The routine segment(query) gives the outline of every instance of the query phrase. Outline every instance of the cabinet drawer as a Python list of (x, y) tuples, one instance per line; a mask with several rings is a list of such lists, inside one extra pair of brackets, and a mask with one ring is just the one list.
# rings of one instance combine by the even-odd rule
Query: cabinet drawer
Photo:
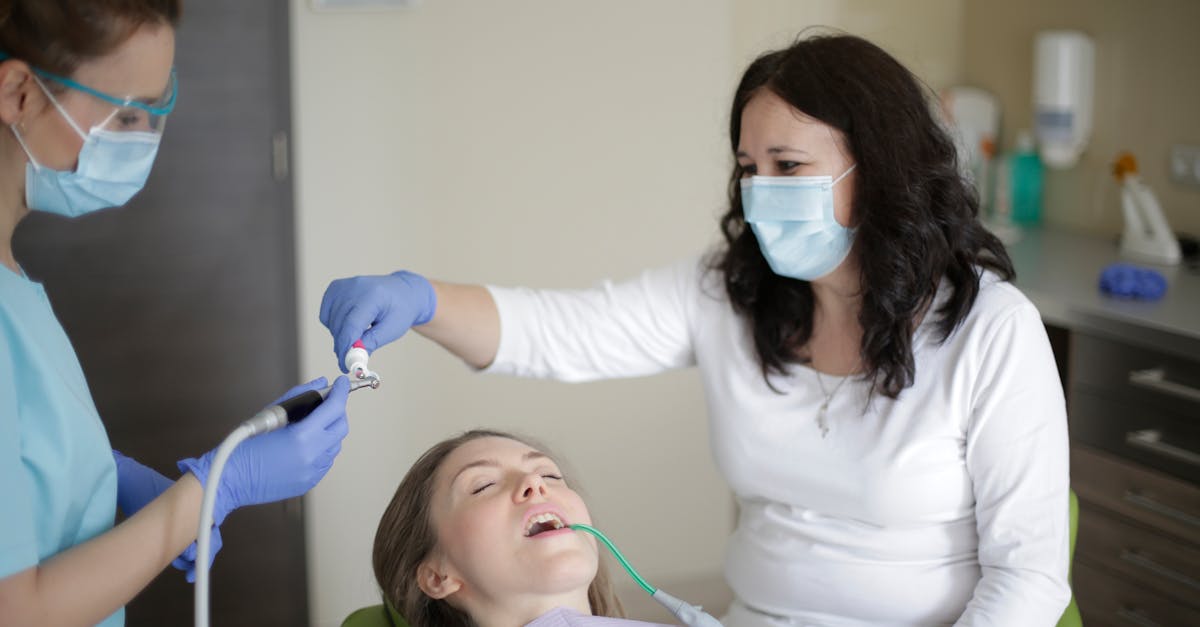
[(1084, 334), (1075, 334), (1071, 345), (1070, 360), (1073, 382), (1114, 397), (1126, 397), (1158, 408), (1196, 416), (1200, 411), (1200, 355), (1193, 359), (1187, 359)]
[(1131, 524), (1093, 508), (1081, 507), (1078, 519), (1078, 533), (1075, 559), (1079, 562), (1087, 562), (1129, 577), (1182, 602), (1200, 599), (1200, 550), (1196, 546), (1173, 537)]
[(1119, 577), (1084, 563), (1076, 563), (1073, 572), (1073, 588), (1080, 611), (1083, 624), (1089, 627), (1103, 626), (1124, 627), (1138, 626), (1142, 627), (1200, 625), (1200, 610), (1174, 601), (1123, 577)]
[(1106, 509), (1195, 544), (1200, 544), (1200, 487), (1124, 461), (1112, 455), (1084, 446), (1076, 445), (1071, 448), (1071, 484), (1077, 495), (1084, 505)]
[(1072, 398), (1069, 424), (1073, 441), (1110, 452), (1125, 459), (1132, 460), (1195, 484), (1200, 484), (1200, 408), (1194, 416), (1149, 408), (1144, 404), (1104, 397), (1076, 386)]

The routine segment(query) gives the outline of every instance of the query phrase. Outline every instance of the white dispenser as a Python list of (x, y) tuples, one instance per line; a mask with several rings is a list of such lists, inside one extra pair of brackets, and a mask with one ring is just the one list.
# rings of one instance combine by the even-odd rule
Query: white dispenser
[(1136, 161), (1131, 153), (1121, 153), (1114, 164), (1114, 175), (1121, 186), (1124, 229), (1120, 241), (1121, 255), (1136, 261), (1170, 266), (1180, 264), (1181, 252), (1178, 240), (1167, 223), (1161, 207), (1150, 189), (1139, 177)]
[(1088, 142), (1092, 128), (1094, 69), (1094, 46), (1089, 36), (1077, 31), (1042, 31), (1035, 36), (1034, 75), (1034, 112), (1037, 136), (1041, 159), (1048, 167), (1061, 168), (1073, 167)]

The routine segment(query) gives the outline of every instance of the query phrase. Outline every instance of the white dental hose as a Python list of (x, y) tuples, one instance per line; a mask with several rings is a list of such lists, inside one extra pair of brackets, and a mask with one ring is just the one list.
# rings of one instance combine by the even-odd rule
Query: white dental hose
[(224, 466), (236, 446), (257, 433), (247, 421), (235, 429), (222, 443), (218, 448), (210, 468), (203, 495), (197, 539), (197, 550), (195, 566), (196, 578), (194, 589), (194, 622), (197, 627), (209, 627), (209, 557), (211, 549), (211, 534), (217, 489)]
[[(214, 508), (221, 475), (229, 457), (237, 446), (248, 438), (280, 428), (304, 418), (323, 402), (330, 390), (332, 386), (319, 390), (309, 390), (268, 407), (237, 427), (217, 448), (205, 482), (197, 534), (196, 579), (194, 590), (194, 623), (196, 627), (209, 627), (209, 561)], [(376, 375), (372, 378), (351, 380), (349, 392), (366, 387), (377, 388), (381, 381)]]

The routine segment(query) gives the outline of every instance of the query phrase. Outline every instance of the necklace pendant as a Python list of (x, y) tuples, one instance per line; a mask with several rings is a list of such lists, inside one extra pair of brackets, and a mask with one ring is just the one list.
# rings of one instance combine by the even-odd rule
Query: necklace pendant
[(828, 403), (826, 402), (820, 407), (817, 418), (817, 423), (821, 433), (821, 437), (824, 439), (827, 435), (829, 429), (826, 418)]

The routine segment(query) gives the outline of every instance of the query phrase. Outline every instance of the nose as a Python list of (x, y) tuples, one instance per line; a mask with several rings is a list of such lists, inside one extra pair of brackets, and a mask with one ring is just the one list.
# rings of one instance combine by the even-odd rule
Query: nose
[(514, 495), (515, 502), (524, 502), (539, 496), (543, 497), (547, 496), (547, 490), (545, 481), (540, 474), (534, 473), (530, 473), (523, 476)]

